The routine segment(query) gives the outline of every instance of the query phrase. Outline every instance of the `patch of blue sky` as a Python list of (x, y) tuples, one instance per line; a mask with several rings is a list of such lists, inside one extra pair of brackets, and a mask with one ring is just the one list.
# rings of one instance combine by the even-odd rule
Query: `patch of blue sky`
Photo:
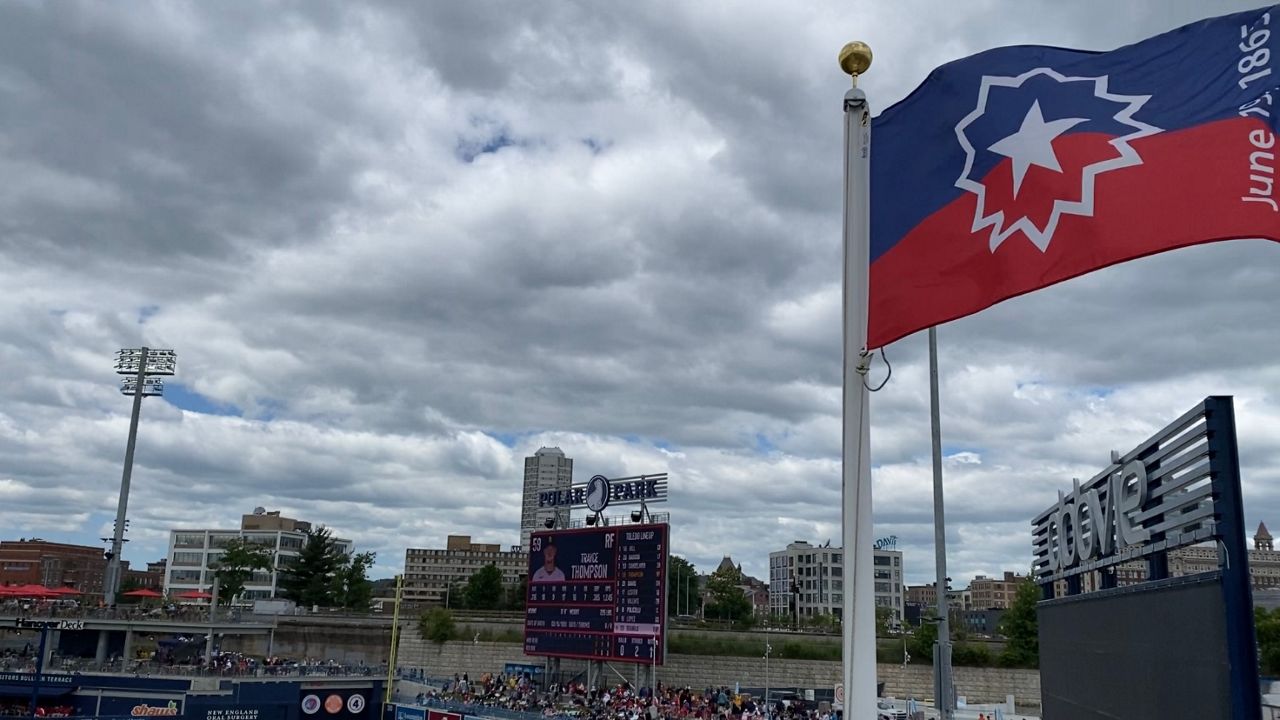
[(208, 398), (194, 391), (181, 383), (170, 381), (165, 383), (164, 392), (165, 399), (172, 405), (182, 410), (212, 415), (243, 417), (243, 411), (234, 405), (219, 403)]

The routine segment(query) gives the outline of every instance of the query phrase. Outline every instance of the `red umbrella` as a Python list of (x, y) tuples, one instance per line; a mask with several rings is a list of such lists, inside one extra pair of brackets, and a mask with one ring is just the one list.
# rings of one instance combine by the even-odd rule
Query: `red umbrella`
[(67, 586), (62, 586), (64, 587), (52, 588), (51, 592), (61, 596), (79, 595), (83, 593), (73, 587)]
[(210, 600), (213, 596), (207, 592), (196, 590), (178, 593), (175, 597), (183, 599), (197, 599)]
[(148, 598), (163, 598), (162, 594), (146, 587), (140, 589), (123, 593), (122, 595), (127, 597)]
[(45, 598), (56, 597), (56, 594), (50, 589), (38, 584), (27, 584), (10, 588), (10, 594), (18, 597), (35, 598)]

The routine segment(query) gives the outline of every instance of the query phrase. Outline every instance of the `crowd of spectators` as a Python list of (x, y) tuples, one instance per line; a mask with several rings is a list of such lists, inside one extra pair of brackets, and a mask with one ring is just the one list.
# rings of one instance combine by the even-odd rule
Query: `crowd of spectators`
[(540, 689), (525, 675), (495, 675), (487, 673), (474, 680), (463, 674), (443, 683), (440, 688), (419, 694), (416, 699), (420, 705), (447, 703), (537, 714), (547, 718), (583, 720), (763, 720), (768, 717), (786, 720), (834, 720), (831, 711), (803, 701), (776, 701), (771, 709), (749, 694), (741, 694), (728, 687), (710, 687), (699, 690), (688, 687), (672, 687), (659, 683), (656, 688), (636, 687), (625, 681), (609, 688), (589, 689), (582, 683), (553, 684)]
[[(72, 717), (75, 711), (71, 706), (63, 704), (39, 704), (36, 709), (35, 717)], [(9, 717), (19, 716), (30, 717), (28, 701), (10, 701), (0, 704), (0, 716)]]

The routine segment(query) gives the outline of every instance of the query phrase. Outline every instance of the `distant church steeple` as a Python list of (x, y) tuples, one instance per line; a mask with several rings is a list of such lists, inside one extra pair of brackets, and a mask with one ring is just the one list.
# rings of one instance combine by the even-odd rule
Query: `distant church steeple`
[(1266, 527), (1264, 522), (1260, 522), (1258, 529), (1254, 537), (1254, 549), (1272, 551), (1273, 549), (1273, 539)]

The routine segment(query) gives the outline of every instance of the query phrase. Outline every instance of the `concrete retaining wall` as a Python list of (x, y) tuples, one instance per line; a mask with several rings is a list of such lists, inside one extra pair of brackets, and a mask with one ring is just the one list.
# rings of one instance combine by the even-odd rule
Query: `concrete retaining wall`
[[(682, 686), (701, 687), (727, 685), (815, 688), (833, 687), (840, 677), (840, 663), (829, 661), (771, 659), (766, 679), (763, 658), (671, 655), (658, 671), (659, 682)], [(519, 644), (453, 641), (440, 645), (422, 641), (413, 630), (403, 635), (398, 656), (398, 665), (423, 669), (428, 677), (446, 677), (465, 672), (475, 677), (485, 672), (500, 672), (507, 663), (539, 663), (542, 659), (526, 657)], [(1012, 693), (1019, 708), (1035, 709), (1040, 707), (1040, 677), (1036, 670), (956, 667), (954, 672), (957, 691), (971, 702), (1001, 702)], [(886, 684), (886, 694), (897, 697), (932, 698), (932, 667), (925, 665), (882, 665), (878, 666), (878, 679)], [(562, 661), (562, 669), (571, 673), (583, 670), (583, 662)], [(631, 665), (617, 664), (616, 670), (629, 679), (632, 671)]]
[[(684, 655), (672, 654), (657, 672), (660, 682), (698, 687), (740, 684), (749, 687), (778, 687), (822, 688), (834, 686), (840, 674), (840, 663), (831, 661), (771, 659), (767, 679), (763, 658)], [(333, 625), (320, 626), (293, 622), (281, 625), (271, 638), (260, 636), (227, 637), (224, 648), (264, 656), (270, 643), (272, 654), (298, 659), (311, 657), (374, 665), (385, 662), (389, 654), (389, 627), (368, 627)], [(398, 654), (399, 666), (423, 669), (429, 677), (444, 677), (465, 672), (474, 675), (501, 671), (506, 663), (538, 663), (542, 659), (525, 657), (520, 644), (456, 641), (438, 645), (421, 639), (414, 623), (405, 623)], [(956, 667), (955, 672), (957, 691), (973, 702), (999, 702), (1012, 693), (1019, 708), (1039, 708), (1040, 687), (1038, 670)], [(927, 665), (883, 665), (878, 665), (878, 679), (886, 684), (886, 694), (898, 697), (930, 698), (932, 694), (932, 668)], [(562, 661), (562, 670), (572, 673), (583, 671), (584, 662)], [(630, 678), (631, 666), (618, 664), (617, 671)]]

